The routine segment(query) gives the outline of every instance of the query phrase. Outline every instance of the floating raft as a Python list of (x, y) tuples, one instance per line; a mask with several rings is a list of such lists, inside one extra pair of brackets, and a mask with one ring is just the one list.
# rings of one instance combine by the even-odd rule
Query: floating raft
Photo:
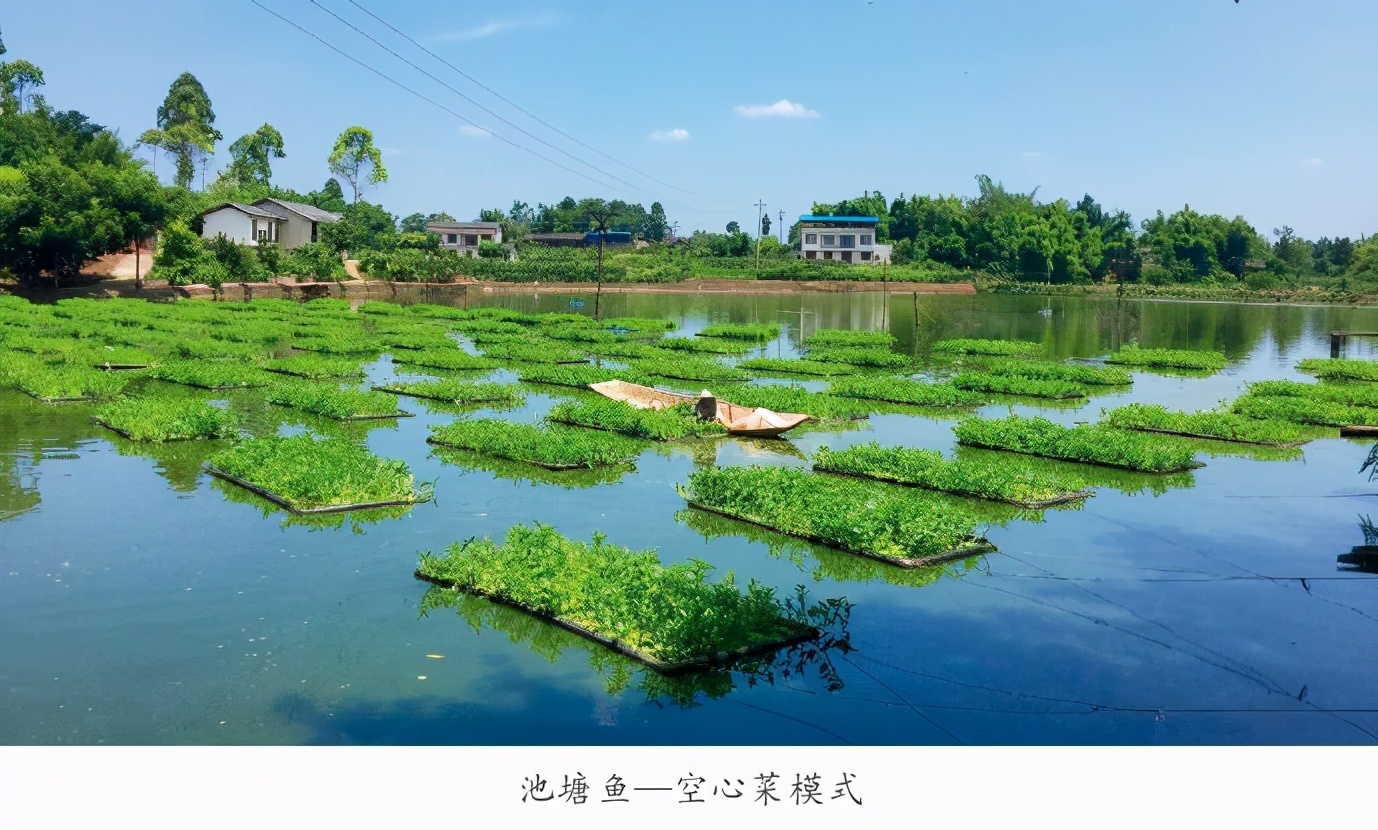
[(1340, 427), (1340, 437), (1378, 437), (1378, 426), (1368, 425), (1351, 425)]
[(1024, 501), (983, 496), (965, 492), (938, 489), (927, 485), (876, 475), (867, 475), (833, 470), (814, 465), (812, 469), (826, 474), (886, 483), (901, 486), (912, 487), (959, 496), (1008, 504), (1027, 509), (1041, 509), (1061, 504), (1082, 500), (1095, 495), (1095, 490), (1085, 489), (1042, 500)]
[(765, 655), (816, 638), (820, 632), (812, 627), (801, 626), (798, 633), (784, 638), (730, 651), (719, 652), (692, 660), (671, 663), (659, 659), (615, 639), (532, 606), (496, 594), (427, 575), (418, 569), (413, 573), (417, 579), (447, 588), (479, 596), (510, 607), (579, 635), (644, 664), (662, 674), (671, 675), (729, 665), (741, 659)]
[(872, 552), (842, 547), (835, 543), (818, 537), (790, 532), (753, 518), (730, 513), (689, 500), (687, 505), (694, 509), (732, 519), (766, 529), (776, 533), (796, 538), (854, 555), (858, 555), (902, 568), (916, 568), (930, 566), (975, 555), (999, 551), (997, 547), (983, 538), (972, 538), (969, 545), (922, 557), (892, 557)]
[(284, 508), (292, 513), (304, 515), (352, 511), (386, 507), (415, 505), (422, 502), (416, 499), (370, 502), (341, 505), (328, 505), (304, 508), (298, 507), (283, 496), (246, 480), (236, 477), (206, 463), (201, 466), (207, 473), (244, 488)]

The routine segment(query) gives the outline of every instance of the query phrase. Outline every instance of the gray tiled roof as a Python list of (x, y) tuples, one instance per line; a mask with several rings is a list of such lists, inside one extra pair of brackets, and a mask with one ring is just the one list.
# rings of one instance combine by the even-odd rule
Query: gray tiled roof
[(287, 218), (284, 216), (280, 216), (259, 206), (240, 203), (228, 202), (216, 206), (202, 213), (203, 216), (225, 208), (232, 208), (252, 217), (268, 219)]
[(286, 219), (290, 218), (286, 211), (290, 211), (311, 221), (320, 222), (337, 222), (343, 217), (339, 214), (330, 212), (308, 204), (270, 198), (265, 198), (256, 202), (255, 206), (261, 209), (269, 211), (279, 218)]

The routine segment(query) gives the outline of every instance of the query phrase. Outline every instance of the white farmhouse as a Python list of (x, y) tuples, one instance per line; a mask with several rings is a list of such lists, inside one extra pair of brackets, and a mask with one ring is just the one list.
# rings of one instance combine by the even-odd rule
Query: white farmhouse
[(319, 225), (340, 221), (341, 215), (306, 204), (270, 198), (264, 198), (252, 204), (226, 203), (202, 213), (202, 237), (210, 239), (222, 234), (239, 244), (254, 245), (262, 243), (275, 243), (288, 250), (318, 239)]
[(439, 234), (441, 247), (467, 255), (476, 255), (480, 244), (484, 242), (492, 242), (500, 244), (503, 240), (500, 223), (479, 221), (469, 222), (433, 221), (426, 224), (426, 231)]
[(799, 217), (800, 229), (800, 258), (871, 264), (889, 262), (892, 246), (876, 242), (876, 229), (879, 219), (873, 216), (825, 216), (805, 215)]

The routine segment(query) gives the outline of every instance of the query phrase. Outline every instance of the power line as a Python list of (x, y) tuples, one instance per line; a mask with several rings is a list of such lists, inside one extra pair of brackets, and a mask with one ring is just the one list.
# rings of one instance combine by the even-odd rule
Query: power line
[[(319, 42), (338, 54), (418, 98), (472, 126), (483, 130), (479, 125), (452, 109), (418, 92), (379, 70), (358, 59), (330, 43), (319, 36), (267, 7), (257, 0), (249, 0), (256, 6)], [(513, 147), (536, 157), (550, 164), (594, 183), (601, 187), (617, 190), (617, 188), (540, 154), (489, 130), (484, 130), (495, 138)]]
[(545, 121), (476, 79), (428, 49), (378, 16), (355, 0), (349, 0), (351, 4), (444, 65), (528, 117), (563, 137), (659, 185), (693, 196), (701, 195), (659, 180), (577, 139)]
[(324, 6), (317, 0), (309, 0), (312, 4), (409, 66), (433, 80), (471, 104), (505, 124), (530, 138), (611, 179), (636, 190), (648, 191), (609, 172), (579, 158), (559, 147), (533, 134), (476, 101), (410, 61), (356, 26)]

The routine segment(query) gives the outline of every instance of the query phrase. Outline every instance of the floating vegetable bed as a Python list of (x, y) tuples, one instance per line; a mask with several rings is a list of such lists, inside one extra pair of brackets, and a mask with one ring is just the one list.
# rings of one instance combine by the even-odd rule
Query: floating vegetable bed
[(744, 354), (752, 350), (753, 346), (748, 342), (709, 338), (699, 339), (680, 337), (667, 337), (656, 341), (656, 346), (663, 349), (696, 353), (731, 355), (739, 355)]
[(487, 538), (451, 545), (442, 555), (422, 554), (417, 578), (490, 598), (543, 618), (666, 673), (723, 664), (738, 658), (764, 654), (818, 635), (797, 606), (788, 608), (775, 597), (773, 590), (753, 581), (740, 591), (730, 573), (722, 582), (707, 582), (708, 565), (699, 560), (664, 567), (653, 551), (636, 552), (608, 543), (597, 533), (590, 544), (571, 540), (547, 526), (510, 528), (503, 546)]
[(472, 383), (449, 379), (436, 381), (414, 382), (397, 382), (373, 387), (377, 391), (400, 395), (458, 404), (492, 403), (518, 406), (525, 402), (525, 395), (513, 387), (498, 383)]
[(910, 364), (910, 358), (885, 348), (865, 347), (810, 347), (807, 352), (808, 359), (813, 361), (837, 363), (858, 366), (878, 368), (898, 368)]
[(230, 412), (200, 400), (172, 400), (164, 398), (141, 398), (126, 400), (103, 406), (94, 413), (93, 421), (124, 437), (137, 442), (160, 442), (231, 438), (237, 436), (236, 419)]
[(685, 356), (676, 356), (668, 359), (653, 359), (635, 360), (630, 365), (632, 370), (643, 375), (676, 379), (708, 382), (723, 381), (746, 381), (750, 376), (743, 370), (721, 364), (711, 360)]
[(538, 365), (521, 368), (519, 378), (522, 382), (583, 388), (595, 383), (618, 379), (643, 385), (650, 385), (650, 378), (645, 374), (629, 369), (614, 369), (580, 365), (558, 365), (550, 366)]
[(778, 336), (780, 332), (780, 327), (778, 323), (771, 324), (763, 323), (715, 323), (707, 326), (695, 335), (701, 337), (765, 342), (771, 340)]
[(844, 379), (831, 383), (829, 394), (850, 398), (864, 399), (931, 407), (972, 407), (984, 404), (987, 400), (987, 396), (976, 394), (945, 383), (931, 383), (909, 379), (889, 377), (859, 377)]
[(357, 359), (330, 357), (312, 354), (302, 354), (289, 357), (270, 360), (263, 365), (264, 371), (315, 380), (343, 378), (362, 378), (365, 373)]
[(266, 398), (272, 403), (341, 421), (376, 420), (404, 417), (410, 417), (411, 413), (399, 411), (396, 397), (378, 392), (341, 389), (333, 385), (302, 382), (283, 382), (274, 384), (267, 389)]
[(1005, 356), (1034, 354), (1042, 351), (1042, 345), (1038, 342), (1010, 340), (969, 339), (950, 339), (936, 342), (931, 347), (932, 351), (942, 353)]
[(1295, 397), (1361, 407), (1378, 408), (1378, 386), (1362, 383), (1305, 383), (1282, 380), (1252, 382), (1248, 387), (1248, 395), (1267, 397), (1272, 396)]
[(1250, 418), (1325, 426), (1342, 427), (1359, 425), (1364, 426), (1378, 426), (1378, 409), (1356, 406), (1304, 397), (1290, 396), (1255, 395), (1250, 393), (1234, 401), (1229, 411)]
[(1302, 372), (1314, 375), (1323, 380), (1350, 380), (1372, 382), (1378, 382), (1378, 362), (1365, 360), (1330, 358), (1309, 358), (1301, 361), (1296, 368)]
[(1107, 362), (1149, 368), (1167, 368), (1211, 372), (1219, 371), (1229, 363), (1224, 353), (1206, 351), (1142, 348), (1132, 346), (1121, 349), (1107, 357)]
[(1194, 460), (1192, 450), (1163, 442), (1143, 434), (1100, 426), (1065, 427), (1042, 418), (1011, 417), (998, 420), (972, 418), (963, 420), (954, 427), (959, 443), (963, 444), (1064, 460), (1156, 473), (1178, 472), (1204, 466)]
[(488, 359), (525, 364), (579, 364), (589, 362), (585, 351), (573, 348), (567, 343), (549, 340), (537, 339), (528, 334), (518, 338), (505, 338), (495, 341), (482, 341), (480, 349)]
[(725, 427), (715, 421), (700, 421), (691, 404), (681, 404), (660, 410), (638, 409), (622, 401), (605, 399), (586, 401), (564, 401), (553, 407), (547, 418), (550, 422), (620, 433), (631, 437), (659, 441), (668, 441), (699, 437), (715, 437), (727, 435)]
[(414, 478), (405, 462), (377, 457), (352, 441), (338, 438), (315, 439), (306, 433), (290, 437), (266, 437), (245, 442), (216, 454), (207, 461), (207, 472), (258, 494), (294, 512), (301, 513), (331, 512), (411, 504), (430, 500), (430, 488), (414, 489)]
[(429, 443), (523, 462), (554, 470), (563, 470), (631, 463), (645, 445), (631, 438), (603, 431), (557, 426), (545, 428), (493, 419), (477, 419), (456, 422), (452, 424), (432, 427)]
[(767, 375), (783, 374), (828, 377), (855, 374), (857, 369), (847, 363), (833, 363), (804, 359), (757, 358), (742, 361), (737, 364), (737, 368), (749, 370), (752, 374)]
[(815, 393), (799, 387), (782, 385), (734, 384), (719, 384), (712, 389), (718, 399), (729, 401), (745, 407), (769, 409), (775, 412), (787, 412), (804, 413), (821, 420), (856, 420), (868, 417), (874, 408), (856, 400), (825, 393)]
[(1060, 380), (1042, 379), (1011, 375), (1000, 375), (981, 372), (964, 372), (953, 377), (949, 382), (957, 388), (972, 391), (1060, 400), (1085, 397), (1087, 393), (1084, 387), (1076, 383)]
[(995, 549), (987, 541), (975, 535), (975, 520), (967, 513), (929, 495), (849, 479), (810, 474), (799, 470), (779, 467), (732, 467), (702, 469), (691, 474), (688, 486), (679, 490), (691, 506), (763, 526), (786, 534), (903, 567), (918, 567)]
[(1101, 423), (1118, 428), (1232, 442), (1279, 447), (1295, 447), (1319, 436), (1292, 423), (1280, 420), (1258, 420), (1238, 414), (1225, 412), (1172, 412), (1162, 406), (1132, 404), (1107, 411)]
[(1071, 364), (1040, 360), (1018, 359), (980, 361), (986, 373), (996, 375), (1022, 377), (1034, 379), (1063, 381), (1090, 386), (1132, 386), (1132, 374), (1129, 370), (1116, 366), (1096, 366)]
[(499, 363), (495, 360), (485, 357), (474, 356), (457, 349), (451, 350), (426, 350), (392, 355), (393, 364), (455, 371), (480, 370), (491, 370), (499, 367)]
[(1071, 476), (1010, 467), (1008, 463), (967, 460), (946, 460), (937, 451), (903, 448), (884, 448), (872, 442), (836, 451), (821, 447), (814, 459), (815, 470), (900, 484), (1012, 504), (1033, 509), (1085, 499), (1092, 494), (1083, 481)]
[(820, 329), (802, 340), (804, 348), (833, 347), (875, 347), (888, 349), (896, 342), (894, 337), (887, 332), (881, 331), (866, 331), (835, 329)]
[(259, 368), (236, 361), (194, 360), (180, 360), (167, 362), (149, 371), (153, 377), (173, 383), (211, 390), (220, 390), (259, 387), (274, 380)]

